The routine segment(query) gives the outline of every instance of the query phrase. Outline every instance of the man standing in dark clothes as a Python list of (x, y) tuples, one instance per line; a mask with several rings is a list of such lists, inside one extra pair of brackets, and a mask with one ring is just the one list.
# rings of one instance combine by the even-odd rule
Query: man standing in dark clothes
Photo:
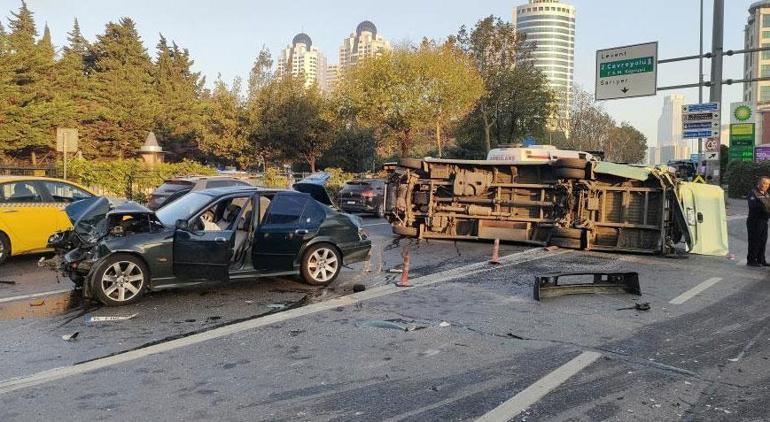
[(765, 252), (768, 235), (768, 220), (770, 217), (770, 194), (767, 192), (770, 187), (770, 177), (764, 176), (759, 179), (756, 186), (748, 195), (749, 214), (746, 222), (748, 237), (748, 246), (747, 265), (755, 267), (770, 266), (766, 261)]

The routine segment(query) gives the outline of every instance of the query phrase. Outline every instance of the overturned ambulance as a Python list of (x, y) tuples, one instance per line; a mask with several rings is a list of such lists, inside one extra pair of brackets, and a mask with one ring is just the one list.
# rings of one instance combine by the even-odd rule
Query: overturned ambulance
[(540, 245), (553, 245), (564, 248), (619, 252), (666, 254), (673, 253), (677, 244), (684, 241), (690, 253), (723, 256), (728, 253), (726, 219), (723, 190), (716, 186), (679, 181), (668, 169), (640, 167), (599, 161), (589, 153), (557, 150), (551, 147), (513, 148), (491, 151), (488, 160), (404, 159), (389, 168), (386, 211), (394, 233), (408, 237), (463, 240), (496, 239)]

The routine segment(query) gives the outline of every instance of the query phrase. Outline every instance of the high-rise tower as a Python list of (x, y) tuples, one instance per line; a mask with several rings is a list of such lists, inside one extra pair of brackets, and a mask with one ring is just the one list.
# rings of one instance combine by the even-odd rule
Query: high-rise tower
[(317, 48), (312, 46), (312, 40), (306, 33), (300, 33), (293, 38), (292, 44), (283, 50), (278, 61), (278, 75), (290, 74), (297, 76), (304, 75), (306, 87), (317, 83), (320, 89), (327, 90), (327, 59)]
[(347, 66), (356, 64), (361, 59), (370, 56), (375, 56), (392, 49), (388, 41), (378, 34), (376, 26), (371, 21), (363, 21), (357, 27), (355, 33), (351, 33), (344, 41), (339, 50), (339, 66), (340, 70)]
[(529, 0), (529, 4), (517, 6), (514, 11), (513, 20), (517, 31), (526, 34), (527, 40), (534, 42), (535, 47), (532, 56), (533, 66), (543, 72), (547, 78), (549, 85), (556, 95), (557, 105), (557, 113), (562, 117), (568, 116), (572, 97), (574, 62), (576, 7), (562, 3), (558, 0)]

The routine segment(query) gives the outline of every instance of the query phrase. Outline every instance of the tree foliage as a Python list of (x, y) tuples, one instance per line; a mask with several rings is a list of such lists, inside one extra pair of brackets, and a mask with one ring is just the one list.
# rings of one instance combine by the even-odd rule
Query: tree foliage
[(281, 160), (290, 162), (299, 157), (307, 163), (311, 171), (315, 171), (317, 160), (332, 143), (334, 122), (326, 100), (315, 86), (305, 87), (304, 79), (286, 75), (270, 80), (259, 92), (259, 107), (256, 138), (260, 144), (276, 151)]
[(594, 100), (593, 96), (576, 86), (573, 90), (573, 98), (569, 118), (561, 120), (559, 129), (565, 135), (556, 139), (554, 143), (561, 148), (588, 151), (603, 151), (607, 161), (630, 163), (640, 163), (644, 158), (647, 147), (646, 142), (646, 137), (629, 123), (623, 122), (618, 126), (612, 117)]
[(456, 35), (451, 38), (464, 53), (468, 55), (478, 70), (484, 82), (485, 94), (478, 103), (474, 116), (475, 124), (481, 123), (484, 151), (489, 151), (495, 144), (510, 143), (525, 135), (540, 133), (552, 111), (553, 96), (547, 86), (544, 76), (527, 62), (532, 50), (532, 44), (526, 40), (526, 36), (516, 31), (513, 25), (494, 16), (489, 16), (477, 22), (473, 29), (462, 26)]
[(442, 131), (454, 120), (462, 118), (474, 107), (477, 100), (483, 93), (483, 85), (480, 76), (469, 58), (460, 52), (451, 41), (440, 45), (425, 39), (419, 47), (403, 46), (380, 56), (370, 58), (344, 71), (336, 90), (336, 101), (342, 118), (361, 127), (370, 128), (381, 141), (380, 152), (385, 155), (396, 153), (407, 157), (422, 145), (417, 145), (433, 138), (439, 155), (443, 145)]
[(194, 158), (199, 155), (198, 140), (205, 131), (206, 105), (203, 100), (205, 79), (197, 72), (192, 71), (193, 61), (190, 57), (188, 50), (181, 48), (175, 43), (168, 45), (166, 38), (161, 35), (157, 46), (156, 61), (153, 70), (153, 87), (157, 97), (157, 111), (154, 121), (154, 131), (160, 138), (165, 148), (178, 157)]
[(47, 151), (58, 122), (57, 110), (59, 98), (53, 95), (52, 83), (55, 60), (53, 48), (50, 42), (50, 31), (38, 43), (37, 38), (38, 34), (31, 11), (23, 1), (20, 8), (9, 20), (9, 33), (2, 35), (3, 45), (0, 69), (2, 73), (0, 80), (3, 86), (0, 90), (0, 110), (2, 114), (0, 121), (0, 154), (4, 155), (13, 152), (30, 153)]
[(219, 77), (215, 82), (210, 96), (205, 100), (205, 116), (204, 127), (199, 144), (200, 150), (208, 160), (219, 164), (248, 166), (251, 162), (252, 156), (249, 152), (248, 137), (241, 122), (243, 118), (242, 113), (242, 102), (239, 94), (240, 90), (240, 80), (235, 80), (231, 88)]

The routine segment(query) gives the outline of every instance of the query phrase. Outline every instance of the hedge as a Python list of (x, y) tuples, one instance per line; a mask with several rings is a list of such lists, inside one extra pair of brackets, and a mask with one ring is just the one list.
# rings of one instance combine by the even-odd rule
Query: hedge
[(757, 180), (762, 176), (770, 176), (770, 161), (763, 161), (758, 163), (750, 162), (746, 162), (735, 160), (728, 164), (724, 180), (728, 185), (728, 196), (731, 198), (745, 198), (746, 196), (755, 185)]
[(216, 175), (216, 169), (194, 162), (185, 160), (179, 163), (163, 163), (150, 167), (140, 160), (115, 160), (106, 162), (91, 161), (80, 159), (68, 162), (67, 170), (68, 178), (80, 184), (95, 190), (100, 194), (124, 197), (141, 202), (145, 202), (149, 194), (166, 180), (175, 177), (189, 175)]

